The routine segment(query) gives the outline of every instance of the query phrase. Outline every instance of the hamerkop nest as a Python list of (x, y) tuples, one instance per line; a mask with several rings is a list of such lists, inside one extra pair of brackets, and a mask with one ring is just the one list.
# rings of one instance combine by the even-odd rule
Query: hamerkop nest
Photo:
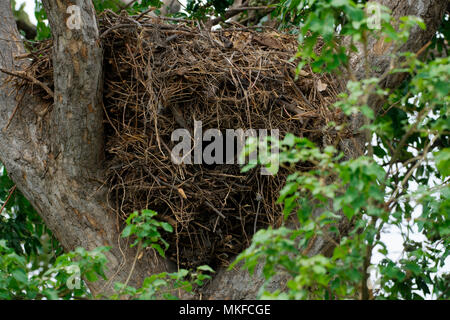
[[(332, 76), (314, 74), (309, 67), (304, 67), (296, 81), (297, 61), (293, 60), (298, 48), (297, 38), (269, 29), (260, 32), (247, 28), (238, 27), (209, 31), (199, 22), (119, 15), (110, 12), (99, 17), (104, 51), (104, 92), (107, 183), (109, 187), (109, 203), (112, 211), (124, 220), (133, 211), (148, 208), (158, 212), (158, 219), (167, 221), (175, 228), (173, 233), (164, 235), (170, 246), (166, 255), (181, 267), (193, 267), (200, 264), (208, 264), (214, 267), (225, 265), (248, 245), (255, 230), (280, 225), (282, 221), (281, 207), (276, 201), (289, 170), (281, 170), (277, 176), (263, 176), (257, 168), (243, 174), (239, 165), (174, 164), (169, 154), (176, 143), (170, 140), (173, 130), (184, 127), (192, 133), (194, 120), (203, 122), (203, 132), (209, 128), (228, 129), (279, 129), (281, 138), (289, 132), (301, 137), (306, 137), (319, 145), (333, 141), (336, 145), (341, 138), (326, 125), (331, 121), (340, 122), (342, 117), (329, 107), (335, 100), (339, 91)], [(27, 74), (53, 89), (51, 58), (51, 40), (36, 46)], [(35, 95), (50, 99), (43, 87), (30, 84)]]

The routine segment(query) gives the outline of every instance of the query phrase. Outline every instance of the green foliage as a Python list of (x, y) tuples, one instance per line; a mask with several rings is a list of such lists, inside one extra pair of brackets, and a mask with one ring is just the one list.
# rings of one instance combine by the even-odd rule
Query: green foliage
[(101, 253), (108, 248), (102, 247), (89, 252), (81, 248), (77, 248), (74, 252), (60, 255), (52, 266), (42, 273), (37, 273), (29, 268), (28, 262), (26, 257), (18, 254), (12, 249), (7, 246), (5, 240), (0, 240), (0, 299), (65, 299), (85, 297), (89, 297), (85, 283), (81, 281), (81, 277), (84, 277), (90, 281), (96, 281), (99, 275), (105, 278), (103, 269), (107, 261), (105, 256)]
[(165, 272), (153, 275), (144, 279), (142, 287), (138, 288), (127, 286), (121, 283), (115, 283), (115, 290), (121, 294), (116, 294), (110, 297), (112, 299), (119, 299), (123, 295), (124, 295), (131, 299), (144, 300), (151, 300), (160, 299), (175, 300), (179, 299), (176, 295), (177, 291), (182, 290), (189, 293), (194, 289), (194, 285), (201, 286), (206, 282), (204, 281), (211, 279), (210, 275), (203, 273), (206, 272), (215, 272), (208, 266), (199, 266), (196, 272), (190, 272), (185, 269), (180, 269), (179, 271), (172, 273)]
[[(7, 246), (5, 240), (0, 240), (0, 299), (14, 299), (23, 298), (32, 299), (36, 297), (41, 291), (39, 287), (41, 282), (39, 278), (35, 279), (29, 279), (27, 271), (27, 259), (23, 256), (19, 255)], [(49, 297), (53, 297), (53, 292), (49, 291), (43, 290), (42, 295)]]
[[(38, 236), (34, 229), (29, 232), (29, 237), (22, 233), (16, 235), (12, 230), (20, 230), (24, 227), (16, 220), (8, 221), (2, 228), (5, 232), (1, 234), (0, 247), (0, 299), (69, 299), (92, 298), (84, 280), (94, 282), (100, 279), (107, 280), (105, 273), (108, 261), (104, 254), (110, 247), (100, 247), (90, 251), (80, 247), (65, 254), (58, 250), (56, 258), (54, 252), (51, 259), (46, 259), (42, 253), (48, 245), (45, 240), (51, 235), (48, 231)], [(180, 290), (191, 292), (197, 286), (203, 285), (207, 279), (211, 279), (210, 273), (215, 272), (208, 266), (201, 266), (194, 272), (183, 269), (173, 273), (166, 272), (152, 275), (144, 280), (141, 287), (137, 288), (121, 283), (115, 283), (116, 294), (108, 297), (112, 299), (126, 298), (144, 300), (160, 298), (169, 299), (176, 299), (176, 293)], [(139, 244), (136, 254), (136, 260), (146, 247), (155, 248), (163, 257), (168, 245), (157, 229), (172, 232), (172, 228), (169, 224), (155, 220), (156, 212), (149, 210), (132, 213), (127, 220), (127, 225), (122, 234), (123, 238), (132, 236), (136, 238), (132, 246)], [(6, 188), (13, 184), (4, 172), (2, 187), (2, 198), (7, 198)], [(25, 202), (26, 206), (20, 209), (23, 214), (29, 214), (38, 219), (28, 202)], [(6, 206), (10, 213), (14, 209), (13, 202), (8, 202)], [(31, 222), (25, 221), (26, 226), (37, 227)], [(23, 251), (31, 245), (35, 245), (32, 251)], [(16, 247), (16, 251), (9, 247), (8, 243)], [(23, 200), (23, 196), (19, 194), (17, 198)], [(6, 229), (11, 225), (15, 226), (10, 230)], [(9, 201), (13, 201), (15, 198), (11, 197)]]
[[(348, 52), (347, 47), (341, 45), (341, 38), (345, 36), (351, 37), (352, 41), (349, 49), (356, 52), (356, 47), (352, 44), (366, 38), (366, 34), (370, 29), (368, 22), (368, 18), (364, 12), (364, 5), (356, 3), (351, 0), (325, 0), (321, 1), (311, 0), (285, 0), (280, 3), (279, 7), (279, 11), (282, 21), (290, 20), (300, 27), (299, 36), (300, 47), (297, 56), (303, 59), (298, 67), (299, 71), (306, 64), (310, 64), (314, 71), (318, 72), (322, 70), (329, 71), (348, 66)], [(389, 17), (383, 8), (383, 13), (380, 17), (384, 28)], [(317, 52), (316, 45), (320, 38), (322, 45), (320, 52)], [(339, 25), (340, 31), (336, 32)]]
[(222, 15), (228, 7), (229, 7), (233, 4), (234, 0), (208, 0), (204, 1), (198, 0), (187, 0), (186, 10), (191, 17), (199, 19), (204, 19), (208, 16), (218, 15)]
[(56, 260), (63, 252), (62, 247), (46, 227), (31, 205), (19, 191), (13, 188), (14, 184), (9, 178), (5, 169), (0, 165), (0, 207), (4, 206), (0, 219), (0, 240), (1, 244), (0, 255), (0, 296), (4, 299), (52, 299), (57, 298), (58, 294), (54, 281), (46, 279), (46, 273), (57, 265)]
[[(347, 159), (333, 146), (317, 147), (309, 140), (288, 134), (280, 142), (268, 137), (264, 142), (249, 139), (244, 151), (244, 156), (259, 148), (280, 148), (280, 165), (269, 165), (268, 156), (263, 153), (255, 164), (248, 164), (243, 169), (244, 173), (258, 165), (266, 165), (274, 175), (280, 170), (291, 171), (278, 200), (283, 206), (285, 224), (279, 228), (261, 229), (254, 235), (251, 245), (239, 255), (232, 267), (241, 262), (251, 273), (261, 268), (267, 284), (279, 272), (287, 274), (289, 279), (285, 290), (269, 291), (265, 285), (260, 289), (259, 298), (294, 299), (337, 299), (370, 298), (372, 293), (376, 299), (449, 299), (449, 273), (442, 272), (449, 255), (450, 213), (450, 149), (449, 90), (450, 58), (434, 57), (435, 53), (448, 53), (449, 17), (445, 18), (438, 35), (432, 41), (427, 59), (420, 61), (414, 51), (393, 55), (389, 72), (378, 77), (369, 77), (370, 65), (364, 79), (358, 80), (349, 67), (349, 55), (357, 50), (367, 51), (368, 37), (381, 38), (397, 49), (407, 40), (412, 27), (425, 27), (420, 19), (408, 16), (394, 22), (386, 8), (380, 7), (380, 29), (375, 28), (366, 1), (338, 0), (281, 0), (274, 15), (291, 31), (298, 33), (300, 44), (296, 58), (300, 58), (299, 70), (308, 63), (317, 72), (339, 72), (348, 76), (347, 89), (332, 107), (348, 116), (362, 115), (365, 124), (361, 130), (367, 138), (367, 154), (354, 159)], [(69, 299), (91, 297), (82, 277), (90, 282), (104, 279), (108, 261), (103, 253), (109, 248), (100, 248), (90, 251), (79, 248), (66, 254), (28, 202), (18, 190), (11, 193), (13, 185), (4, 170), (0, 170), (0, 204), (9, 199), (0, 218), (0, 299)], [(211, 277), (212, 269), (202, 265), (194, 271), (181, 269), (177, 272), (156, 274), (146, 278), (140, 288), (130, 287), (127, 282), (114, 284), (117, 293), (110, 298), (155, 299), (160, 298), (175, 299), (178, 290), (191, 292)], [(163, 257), (169, 244), (163, 239), (164, 232), (174, 231), (168, 223), (156, 220), (157, 213), (150, 210), (131, 213), (121, 236), (134, 239), (131, 246), (136, 247), (136, 261), (146, 248), (153, 248)], [(224, 14), (234, 1), (206, 1), (188, 0), (185, 17), (203, 19)], [(403, 240), (403, 250), (397, 259), (389, 254), (387, 240), (383, 239), (384, 229), (396, 229)], [(37, 40), (48, 39), (51, 35), (41, 2), (36, 0)], [(397, 90), (383, 90), (379, 84), (393, 73), (407, 73), (407, 78)], [(143, 0), (126, 8), (129, 13), (136, 14), (161, 5), (159, 0)], [(117, 12), (124, 9), (118, 0), (94, 0), (98, 13), (107, 9)], [(314, 251), (313, 243), (319, 237), (332, 244), (334, 249), (324, 254)], [(387, 100), (381, 113), (371, 109), (369, 99), (375, 95)], [(348, 129), (348, 124), (329, 124), (337, 132)], [(299, 163), (308, 165), (309, 170), (297, 171), (294, 166)], [(352, 221), (352, 230), (342, 230), (340, 224)], [(14, 11), (17, 18), (24, 15), (23, 6)], [(419, 233), (421, 240), (414, 238)]]
[[(124, 283), (115, 282), (115, 290), (118, 292), (110, 297), (112, 299), (119, 299), (125, 296), (130, 299), (147, 300), (151, 300), (161, 298), (173, 300), (178, 298), (175, 294), (179, 289), (188, 292), (192, 292), (194, 285), (201, 286), (204, 282), (212, 277), (204, 272), (212, 273), (215, 271), (208, 266), (204, 265), (198, 267), (196, 272), (190, 272), (185, 269), (181, 269), (173, 273), (164, 272), (147, 277), (140, 288), (131, 287), (127, 285), (128, 280)], [(126, 219), (126, 226), (122, 232), (122, 237), (128, 237), (133, 236), (137, 239), (129, 246), (133, 247), (137, 245), (137, 250), (135, 260), (139, 257), (144, 249), (149, 248), (154, 248), (163, 258), (169, 245), (162, 237), (158, 229), (161, 229), (167, 232), (173, 232), (172, 226), (165, 222), (161, 222), (154, 219), (158, 214), (154, 211), (145, 209), (140, 212), (134, 212)], [(130, 275), (133, 271), (134, 263)], [(160, 244), (164, 244), (162, 248)]]
[(111, 249), (108, 247), (99, 247), (87, 252), (84, 248), (79, 247), (74, 250), (66, 254), (60, 255), (56, 260), (55, 265), (47, 271), (43, 276), (49, 280), (54, 279), (55, 283), (52, 285), (59, 290), (69, 291), (69, 297), (81, 297), (85, 296), (87, 288), (85, 284), (81, 279), (81, 276), (88, 281), (93, 282), (97, 281), (100, 277), (106, 280), (105, 270), (108, 260), (103, 253)]
[[(268, 280), (280, 271), (286, 272), (292, 277), (288, 284), (288, 291), (261, 292), (261, 298), (323, 299), (352, 297), (356, 295), (358, 286), (362, 280), (362, 269), (368, 246), (373, 246), (376, 242), (377, 229), (364, 216), (374, 217), (386, 220), (388, 215), (383, 208), (385, 171), (369, 157), (362, 157), (346, 161), (339, 161), (341, 155), (331, 146), (321, 150), (306, 139), (287, 135), (281, 142), (280, 162), (291, 164), (298, 162), (313, 164), (316, 169), (304, 172), (295, 172), (288, 177), (286, 184), (280, 193), (279, 202), (284, 204), (284, 212), (286, 220), (294, 211), (300, 226), (295, 229), (284, 227), (277, 229), (260, 230), (253, 238), (251, 246), (240, 255), (234, 264), (244, 259), (244, 266), (251, 272), (263, 261), (263, 274)], [(324, 237), (328, 241), (338, 244), (331, 258), (320, 255), (308, 256), (308, 245), (318, 236)], [(344, 234), (336, 227), (336, 223), (341, 219), (340, 212), (348, 219), (358, 221), (358, 225), (348, 235)]]
[[(127, 237), (135, 235), (136, 239), (131, 246), (132, 247), (140, 243), (142, 248), (150, 247), (158, 251), (161, 256), (165, 257), (165, 252), (169, 245), (162, 237), (158, 229), (162, 229), (167, 232), (172, 232), (173, 230), (172, 226), (165, 222), (161, 222), (153, 219), (157, 214), (155, 211), (144, 209), (140, 213), (136, 211), (129, 216), (126, 221), (127, 226), (125, 228), (122, 233), (122, 237)], [(164, 250), (161, 246), (158, 242), (162, 243)]]
[(98, 12), (102, 12), (108, 9), (113, 11), (115, 12), (119, 12), (123, 6), (123, 3), (119, 0), (94, 0), (93, 2), (95, 10)]
[[(157, 0), (141, 0), (143, 1), (138, 1), (134, 2), (131, 6), (127, 8), (128, 13), (133, 14), (138, 14), (143, 12), (147, 10), (151, 7), (157, 8), (161, 8), (162, 2), (163, 1)], [(105, 10), (103, 9), (98, 8), (96, 11), (101, 12)], [(154, 11), (157, 15), (160, 13), (159, 9), (158, 9)]]
[(30, 204), (20, 192), (13, 189), (14, 184), (9, 178), (5, 170), (0, 168), (0, 200), (6, 200), (11, 193), (11, 195), (4, 208), (4, 214), (0, 216), (0, 238), (5, 240), (7, 246), (13, 249), (17, 254), (30, 255), (37, 255), (42, 248), (40, 238), (45, 234), (50, 236), (49, 232)]
[(35, 0), (35, 17), (37, 21), (37, 26), (36, 24), (37, 32), (36, 40), (42, 40), (49, 39), (51, 36), (51, 31), (48, 25), (46, 13), (41, 1), (39, 0)]
[[(333, 106), (348, 116), (362, 114), (365, 124), (362, 128), (369, 142), (366, 155), (344, 161), (343, 156), (332, 145), (320, 149), (306, 139), (287, 134), (281, 141), (270, 144), (280, 149), (279, 157), (281, 170), (291, 171), (278, 200), (284, 207), (283, 211), (286, 221), (297, 220), (296, 228), (284, 226), (274, 229), (261, 230), (255, 234), (250, 247), (240, 254), (233, 266), (242, 261), (250, 272), (261, 266), (267, 282), (277, 273), (283, 272), (289, 275), (287, 290), (271, 292), (262, 287), (259, 297), (264, 298), (293, 299), (330, 299), (369, 298), (373, 293), (377, 299), (421, 299), (425, 298), (449, 299), (448, 274), (441, 272), (449, 255), (449, 152), (449, 88), (450, 62), (448, 58), (436, 58), (427, 62), (420, 61), (415, 53), (403, 53), (392, 56), (390, 72), (380, 77), (348, 81), (347, 90)], [(316, 71), (330, 71), (347, 65), (349, 51), (338, 41), (343, 35), (350, 36), (353, 42), (364, 48), (369, 34), (377, 37), (382, 36), (398, 48), (408, 39), (410, 30), (416, 25), (424, 29), (423, 23), (415, 17), (402, 17), (395, 30), (387, 12), (383, 11), (380, 31), (369, 29), (362, 5), (349, 1), (293, 1), (281, 2), (282, 18), (288, 18), (295, 22), (295, 10), (305, 15), (297, 23), (301, 25), (299, 57), (303, 59), (298, 68), (309, 62)], [(399, 259), (392, 260), (381, 232), (385, 228), (394, 228), (400, 232), (404, 248)], [(410, 75), (400, 89), (391, 91), (382, 90), (379, 85), (387, 75), (401, 72)], [(318, 236), (334, 245), (334, 251), (325, 256), (314, 251), (311, 246)], [(385, 111), (378, 115), (369, 106), (369, 97), (374, 95), (386, 98)], [(249, 139), (244, 150), (244, 156), (258, 149), (267, 147), (267, 142)], [(348, 232), (339, 228), (342, 219), (353, 222), (354, 227)], [(311, 170), (295, 171), (294, 163), (306, 164)], [(377, 272), (375, 284), (369, 278), (369, 270)], [(314, 50), (319, 41), (325, 41), (319, 54)], [(258, 157), (259, 165), (267, 165), (267, 157)], [(424, 240), (415, 242), (413, 234), (422, 234)], [(383, 258), (373, 263), (372, 255), (376, 253)], [(345, 129), (345, 124), (338, 126), (330, 124), (337, 131)], [(249, 164), (243, 168), (244, 173), (257, 165)], [(356, 79), (351, 70), (347, 70), (350, 79)]]

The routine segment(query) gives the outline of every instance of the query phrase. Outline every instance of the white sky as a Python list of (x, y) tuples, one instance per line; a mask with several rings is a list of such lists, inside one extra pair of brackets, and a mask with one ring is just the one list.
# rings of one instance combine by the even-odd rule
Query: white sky
[[(389, 258), (395, 261), (400, 257), (403, 249), (403, 240), (399, 230), (395, 230), (393, 227), (389, 230), (385, 230), (381, 235), (381, 239), (387, 246), (389, 254)], [(25, 10), (28, 14), (32, 23), (36, 24), (36, 20), (34, 15), (34, 11), (35, 5), (34, 0), (16, 0), (16, 6), (19, 7), (22, 3), (26, 3)], [(427, 238), (418, 232), (416, 232), (411, 235), (412, 239), (418, 242), (422, 242)], [(372, 263), (376, 264), (384, 257), (375, 250), (372, 259)], [(440, 272), (450, 272), (450, 257), (447, 257), (445, 266)], [(186, 3), (186, 0), (181, 0), (182, 6)], [(419, 216), (420, 212), (416, 210), (416, 214)]]
[(37, 21), (34, 15), (34, 11), (35, 5), (34, 0), (16, 0), (16, 8), (19, 8), (23, 2), (24, 4), (25, 2), (25, 10), (27, 13), (32, 23), (36, 25)]

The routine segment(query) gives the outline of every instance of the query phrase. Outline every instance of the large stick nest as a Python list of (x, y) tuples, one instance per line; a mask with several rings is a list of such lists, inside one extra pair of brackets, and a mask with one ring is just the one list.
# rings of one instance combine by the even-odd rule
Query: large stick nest
[[(328, 75), (314, 74), (308, 66), (302, 69), (297, 81), (295, 72), (298, 61), (293, 61), (298, 45), (294, 37), (272, 30), (258, 32), (243, 28), (209, 31), (194, 22), (169, 23), (158, 18), (119, 16), (109, 13), (101, 16), (100, 23), (104, 53), (104, 87), (106, 172), (110, 207), (123, 221), (133, 211), (146, 208), (158, 211), (158, 219), (168, 221), (176, 231), (163, 237), (171, 244), (166, 255), (181, 266), (190, 267), (206, 263), (212, 266), (225, 265), (248, 245), (255, 230), (282, 224), (281, 206), (275, 201), (289, 171), (281, 170), (277, 176), (262, 176), (257, 168), (244, 175), (239, 165), (175, 165), (169, 154), (176, 143), (171, 141), (171, 133), (178, 128), (185, 128), (192, 132), (194, 120), (203, 122), (203, 132), (209, 128), (228, 129), (279, 129), (281, 137), (289, 132), (301, 137), (306, 137), (320, 145), (333, 142), (336, 146), (340, 138), (335, 131), (328, 129), (327, 123), (343, 121), (329, 106), (336, 100), (338, 89), (333, 78)], [(45, 84), (52, 90), (51, 41), (39, 45), (27, 73), (36, 80), (32, 86), (33, 93), (49, 100), (48, 92), (35, 83)]]

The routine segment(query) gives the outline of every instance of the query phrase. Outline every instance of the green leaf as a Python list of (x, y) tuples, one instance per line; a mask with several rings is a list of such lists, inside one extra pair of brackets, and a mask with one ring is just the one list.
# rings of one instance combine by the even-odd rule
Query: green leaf
[(212, 268), (207, 265), (204, 265), (197, 267), (197, 270), (205, 271), (213, 273), (215, 272)]
[(154, 243), (150, 245), (152, 246), (151, 247), (155, 249), (162, 257), (165, 257), (165, 252), (161, 247), (159, 244)]
[(135, 228), (134, 225), (129, 225), (127, 226), (126, 226), (122, 232), (122, 236), (123, 238), (128, 237), (132, 234), (133, 234), (134, 228)]
[(444, 177), (448, 177), (450, 174), (450, 148), (444, 148), (444, 149), (438, 152), (434, 153), (435, 161), (436, 161), (436, 165), (439, 171), (442, 175)]
[(24, 284), (28, 283), (28, 279), (27, 275), (24, 270), (20, 269), (15, 269), (12, 273), (13, 278), (17, 280), (19, 282), (23, 284)]
[(173, 227), (168, 223), (161, 223), (161, 227), (166, 231), (169, 232), (173, 232)]

